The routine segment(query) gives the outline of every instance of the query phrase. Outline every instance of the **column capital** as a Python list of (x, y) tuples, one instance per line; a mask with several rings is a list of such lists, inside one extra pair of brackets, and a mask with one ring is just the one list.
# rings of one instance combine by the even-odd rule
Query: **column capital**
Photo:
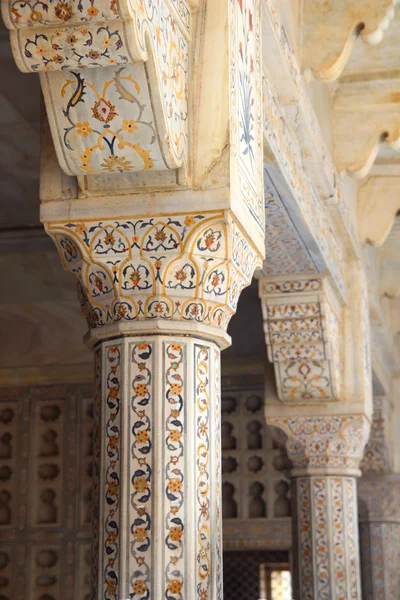
[(235, 312), (241, 290), (250, 283), (254, 271), (260, 264), (260, 258), (229, 211), (193, 212), (155, 216), (136, 216), (132, 218), (111, 218), (92, 220), (50, 222), (46, 224), (47, 231), (57, 245), (64, 267), (75, 278), (82, 307), (94, 340), (117, 335), (156, 332), (170, 334), (176, 333), (183, 334), (193, 333), (199, 336), (215, 339), (223, 346), (227, 345), (226, 329), (231, 317)]
[(316, 416), (287, 418), (273, 417), (267, 418), (267, 422), (272, 428), (274, 436), (278, 442), (285, 446), (293, 467), (292, 476), (311, 475), (360, 475), (359, 466), (369, 434), (369, 423), (365, 415), (354, 415), (340, 416)]
[(373, 412), (370, 435), (365, 448), (365, 452), (360, 467), (364, 475), (389, 473), (391, 469), (390, 438), (389, 425), (392, 411), (390, 399), (385, 396), (374, 396), (373, 401)]
[(400, 523), (400, 474), (386, 474), (384, 475), (364, 475), (360, 479), (358, 485), (359, 513), (360, 522), (385, 521)]

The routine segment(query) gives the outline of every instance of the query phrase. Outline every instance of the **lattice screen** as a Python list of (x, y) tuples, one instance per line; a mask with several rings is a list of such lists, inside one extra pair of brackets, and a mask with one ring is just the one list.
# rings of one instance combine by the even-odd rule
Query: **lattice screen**
[[(275, 563), (279, 569), (284, 568), (289, 569), (289, 557), (288, 552), (282, 551), (229, 551), (224, 553), (224, 600), (258, 600), (261, 596), (263, 586), (261, 580), (261, 565), (267, 564), (272, 570)], [(287, 600), (283, 595), (282, 599), (274, 598), (274, 600)], [(270, 597), (265, 600), (271, 600)]]
[(90, 509), (92, 450), (91, 446), (92, 414), (91, 386), (52, 386), (42, 387), (0, 389), (0, 600), (89, 600), (90, 578), (90, 540), (91, 536)]

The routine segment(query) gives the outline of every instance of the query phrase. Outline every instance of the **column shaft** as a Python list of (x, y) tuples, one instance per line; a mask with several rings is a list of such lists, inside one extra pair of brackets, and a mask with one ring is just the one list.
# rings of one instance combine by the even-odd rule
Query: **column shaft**
[(295, 599), (300, 600), (347, 600), (354, 599), (361, 600), (360, 572), (359, 567), (356, 481), (355, 477), (324, 476), (302, 476), (294, 478), (295, 506), (293, 523), (294, 531), (294, 581)]
[(220, 430), (220, 351), (216, 344), (192, 337), (148, 336), (119, 338), (101, 343), (96, 351), (95, 452), (94, 513), (94, 573), (93, 600), (185, 599), (216, 600), (222, 597), (221, 583)]
[(364, 600), (400, 600), (400, 578), (399, 573), (400, 551), (400, 480), (398, 474), (388, 473), (376, 473), (366, 472), (359, 481), (358, 496), (360, 518), (361, 558), (361, 568)]
[(363, 589), (363, 600), (400, 600), (399, 575), (400, 547), (400, 524), (387, 522), (361, 522), (360, 527), (361, 566)]

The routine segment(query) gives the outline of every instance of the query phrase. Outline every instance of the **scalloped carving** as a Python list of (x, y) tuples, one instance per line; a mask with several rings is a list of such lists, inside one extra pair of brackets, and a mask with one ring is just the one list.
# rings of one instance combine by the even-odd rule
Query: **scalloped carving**
[(360, 34), (365, 43), (372, 45), (378, 44), (382, 39), (394, 16), (395, 6), (399, 0), (371, 0), (367, 2), (363, 0), (308, 0), (302, 3), (302, 65), (307, 74), (326, 81), (333, 81), (339, 78), (346, 65), (356, 40)]

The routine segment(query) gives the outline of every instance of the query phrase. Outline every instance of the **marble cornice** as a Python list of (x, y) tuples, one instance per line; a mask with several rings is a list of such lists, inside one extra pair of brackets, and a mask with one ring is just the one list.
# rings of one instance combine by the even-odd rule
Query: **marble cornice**
[(357, 39), (361, 37), (364, 43), (370, 45), (376, 45), (381, 42), (395, 15), (395, 9), (399, 0), (329, 0), (324, 3), (319, 0), (308, 0), (302, 3), (301, 25), (302, 43), (302, 68), (306, 71), (310, 71), (310, 75), (328, 82), (338, 79), (346, 66)]

